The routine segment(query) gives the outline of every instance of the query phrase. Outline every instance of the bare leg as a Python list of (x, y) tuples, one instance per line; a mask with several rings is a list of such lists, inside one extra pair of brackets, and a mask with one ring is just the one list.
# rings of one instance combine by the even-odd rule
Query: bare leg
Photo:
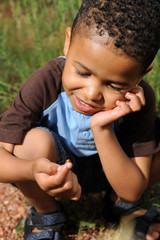
[[(150, 175), (149, 186), (151, 186), (155, 184), (159, 181), (160, 181), (160, 151), (153, 156), (153, 160), (152, 161)], [(147, 232), (146, 239), (149, 240), (157, 240), (160, 235), (160, 223), (154, 223), (150, 225), (148, 230)], [(141, 209), (143, 210), (138, 211), (134, 213), (129, 216), (128, 216), (127, 220), (135, 218), (135, 217), (143, 215), (146, 211), (146, 210)], [(124, 220), (126, 220), (125, 217)]]
[[(57, 154), (54, 140), (50, 133), (44, 130), (39, 128), (36, 128), (31, 130), (27, 133), (25, 137), (22, 145), (16, 145), (13, 154), (18, 157), (24, 159), (28, 160), (32, 160), (45, 157), (53, 162), (57, 162)], [(37, 212), (43, 213), (47, 213), (56, 211), (60, 210), (60, 207), (52, 196), (49, 195), (42, 190), (40, 188), (36, 183), (36, 182), (26, 181), (28, 182), (21, 182), (15, 183), (24, 195), (35, 208), (36, 208)]]
[(151, 167), (150, 176), (149, 186), (153, 185), (159, 181), (160, 181), (160, 152), (156, 153), (153, 157), (152, 163)]
[[(150, 177), (149, 186), (151, 186), (155, 184), (159, 181), (160, 181), (160, 152), (156, 153), (153, 157), (153, 159), (151, 167)], [(160, 235), (160, 223), (155, 223), (151, 224), (148, 230), (146, 237), (147, 240), (153, 240), (158, 239), (158, 238)]]
[[(153, 156), (153, 158), (151, 166), (150, 176), (149, 185), (147, 186), (151, 186), (155, 184), (159, 181), (160, 181), (160, 151)], [(160, 234), (160, 223), (154, 223), (150, 225), (146, 235), (146, 239), (149, 240), (155, 240), (159, 238)], [(131, 220), (139, 216), (144, 215), (147, 210), (143, 209), (136, 211), (131, 214), (127, 216), (125, 216), (121, 218), (122, 221), (127, 222), (129, 220)]]

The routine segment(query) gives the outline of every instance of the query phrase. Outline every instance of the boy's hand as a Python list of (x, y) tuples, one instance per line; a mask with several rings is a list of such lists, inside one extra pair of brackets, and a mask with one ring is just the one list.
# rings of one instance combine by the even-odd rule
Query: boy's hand
[(63, 165), (59, 165), (55, 163), (51, 162), (47, 159), (43, 158), (36, 160), (33, 165), (33, 172), (34, 178), (37, 183), (43, 191), (47, 192), (49, 195), (60, 198), (67, 198), (73, 200), (77, 200), (80, 198), (81, 194), (81, 188), (78, 182), (77, 176), (71, 171), (72, 165), (72, 163), (68, 162)]
[(131, 91), (126, 93), (125, 95), (126, 101), (121, 101), (117, 100), (116, 105), (113, 109), (97, 113), (94, 115), (93, 116), (91, 120), (91, 127), (92, 129), (96, 127), (104, 127), (111, 124), (111, 123), (125, 115), (130, 113), (131, 112), (135, 112), (140, 110), (143, 105), (144, 107), (145, 103), (145, 99), (144, 95), (143, 88), (139, 86), (135, 86)]

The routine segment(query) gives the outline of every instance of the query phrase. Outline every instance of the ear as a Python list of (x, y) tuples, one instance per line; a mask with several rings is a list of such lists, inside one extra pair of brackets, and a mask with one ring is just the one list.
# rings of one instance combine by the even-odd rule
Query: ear
[(153, 69), (153, 64), (151, 64), (145, 71), (141, 76), (138, 83), (142, 80), (145, 75)]
[(63, 51), (65, 56), (67, 56), (70, 45), (71, 37), (71, 28), (69, 27), (67, 27), (66, 32), (66, 34), (64, 46), (64, 50)]

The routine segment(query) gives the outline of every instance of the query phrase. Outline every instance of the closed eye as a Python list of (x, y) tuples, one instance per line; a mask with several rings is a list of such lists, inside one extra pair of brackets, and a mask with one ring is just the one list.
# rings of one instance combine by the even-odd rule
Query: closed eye
[(82, 72), (76, 69), (76, 72), (78, 75), (86, 77), (91, 76), (91, 74), (90, 73)]
[(116, 91), (120, 92), (126, 90), (126, 88), (119, 88), (111, 84), (110, 83), (110, 87)]

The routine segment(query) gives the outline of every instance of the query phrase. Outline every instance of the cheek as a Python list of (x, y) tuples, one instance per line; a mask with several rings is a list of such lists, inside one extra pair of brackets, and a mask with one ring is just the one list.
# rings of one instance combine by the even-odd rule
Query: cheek
[(67, 91), (71, 91), (79, 89), (83, 87), (82, 84), (81, 78), (80, 80), (76, 75), (71, 72), (70, 73), (64, 74), (62, 81), (64, 89)]
[(65, 91), (66, 92), (69, 97), (76, 88), (76, 85), (73, 80), (71, 76), (69, 74), (68, 76), (64, 76), (62, 83)]
[(65, 90), (66, 91), (70, 89), (70, 84), (71, 80), (70, 75), (68, 71), (64, 71), (62, 78), (62, 83)]
[(117, 100), (121, 101), (125, 101), (126, 100), (125, 97), (125, 93), (121, 94), (122, 93), (111, 93), (105, 97), (105, 106), (107, 109), (111, 109), (115, 107), (116, 106), (116, 102)]
[(126, 92), (119, 94), (119, 97), (118, 95), (117, 100), (124, 101), (126, 100), (125, 96)]
[(70, 75), (70, 78), (64, 78), (63, 82), (63, 86), (66, 91), (70, 91), (74, 90), (76, 86), (73, 80), (72, 79)]

